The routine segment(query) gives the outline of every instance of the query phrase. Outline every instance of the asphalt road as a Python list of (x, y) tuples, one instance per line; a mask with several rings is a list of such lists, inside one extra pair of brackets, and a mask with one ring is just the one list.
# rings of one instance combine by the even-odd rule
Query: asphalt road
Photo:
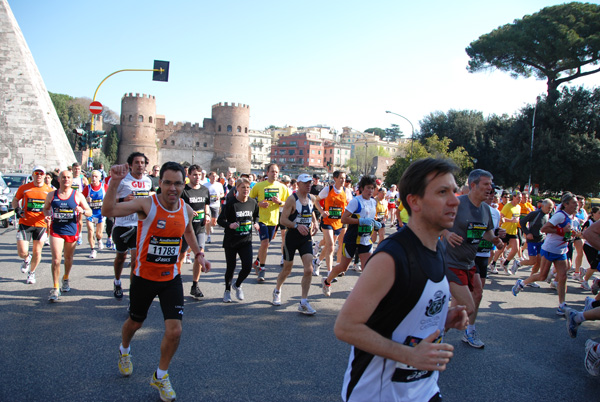
[[(186, 300), (181, 344), (169, 371), (179, 401), (339, 401), (342, 380), (350, 347), (336, 339), (332, 329), (337, 314), (359, 274), (351, 271), (334, 286), (331, 299), (322, 295), (319, 281), (314, 279), (309, 299), (318, 314), (305, 317), (296, 310), (300, 295), (300, 261), (283, 288), (283, 306), (275, 307), (269, 304), (279, 266), (279, 238), (271, 245), (266, 284), (257, 284), (255, 275), (251, 275), (244, 284), (246, 300), (223, 304), (224, 254), (221, 249), (222, 231), (218, 229), (206, 253), (214, 269), (201, 277), (201, 288), (206, 297), (201, 302), (190, 298), (191, 265), (183, 265)], [(3, 346), (0, 350), (0, 401), (159, 401), (156, 391), (148, 385), (151, 374), (156, 369), (163, 330), (162, 315), (157, 301), (152, 305), (147, 321), (132, 341), (133, 376), (121, 378), (117, 366), (120, 327), (126, 318), (127, 292), (123, 302), (112, 297), (113, 253), (104, 249), (95, 260), (88, 260), (89, 249), (86, 242), (77, 248), (71, 279), (72, 292), (63, 295), (58, 303), (49, 304), (47, 298), (51, 282), (49, 247), (45, 247), (34, 285), (26, 285), (16, 253), (14, 228), (0, 229), (0, 334)], [(445, 401), (598, 401), (600, 378), (589, 377), (583, 365), (585, 340), (599, 337), (600, 323), (583, 323), (575, 340), (568, 337), (564, 319), (556, 316), (557, 296), (544, 282), (541, 289), (525, 289), (516, 299), (509, 291), (517, 278), (493, 274), (485, 290), (477, 324), (485, 349), (477, 350), (463, 344), (459, 331), (450, 331), (444, 339), (455, 346), (455, 357), (440, 378), (440, 387)], [(576, 282), (570, 280), (566, 302), (581, 310), (586, 294)], [(526, 277), (528, 272), (517, 272), (516, 277)]]

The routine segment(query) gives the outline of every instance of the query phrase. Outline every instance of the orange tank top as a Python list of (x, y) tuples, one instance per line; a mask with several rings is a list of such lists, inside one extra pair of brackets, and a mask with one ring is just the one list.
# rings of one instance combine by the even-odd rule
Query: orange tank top
[(328, 195), (324, 200), (324, 210), (329, 213), (329, 217), (323, 217), (323, 223), (331, 226), (335, 230), (340, 229), (343, 225), (341, 221), (341, 217), (344, 211), (347, 204), (346, 194), (344, 188), (339, 194), (334, 191), (333, 186), (330, 186)]
[(146, 218), (138, 221), (137, 242), (137, 261), (134, 274), (145, 279), (160, 282), (174, 279), (180, 272), (181, 261), (179, 259), (181, 240), (188, 222), (184, 200), (179, 199), (179, 208), (175, 211), (168, 211), (160, 205), (156, 193), (152, 196), (152, 206)]

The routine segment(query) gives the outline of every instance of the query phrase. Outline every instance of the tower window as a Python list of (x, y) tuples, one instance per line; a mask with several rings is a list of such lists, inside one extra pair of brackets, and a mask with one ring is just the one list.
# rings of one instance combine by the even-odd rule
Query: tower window
[(232, 132), (232, 127), (233, 126), (229, 125), (227, 127), (227, 132)]
[(248, 129), (249, 128), (245, 127), (245, 133), (248, 133)]
[(199, 147), (200, 143), (198, 142), (196, 142), (196, 147)]
[(167, 141), (165, 138), (163, 141), (163, 145), (167, 145)]
[(203, 145), (206, 149), (207, 146), (207, 144), (205, 141)]
[(221, 132), (221, 125), (218, 125), (218, 132)]
[(241, 126), (237, 126), (237, 132), (240, 133), (241, 133)]
[(174, 146), (175, 145), (175, 141), (173, 140), (171, 140), (171, 145)]
[(143, 122), (143, 115), (139, 115), (138, 118), (138, 122)]
[(149, 116), (149, 123), (152, 123), (153, 121), (153, 120), (152, 116)]
[(129, 122), (132, 122), (133, 117), (131, 116), (133, 115), (129, 115)]

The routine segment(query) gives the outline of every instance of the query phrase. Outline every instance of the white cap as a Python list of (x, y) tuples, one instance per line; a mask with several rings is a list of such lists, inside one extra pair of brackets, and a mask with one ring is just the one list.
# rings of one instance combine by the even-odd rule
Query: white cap
[(307, 183), (305, 182), (310, 182), (312, 181), (312, 177), (308, 174), (300, 174), (297, 179), (298, 182)]
[(36, 171), (42, 171), (45, 175), (46, 173), (46, 171), (44, 167), (40, 166), (35, 166), (32, 172), (32, 173)]

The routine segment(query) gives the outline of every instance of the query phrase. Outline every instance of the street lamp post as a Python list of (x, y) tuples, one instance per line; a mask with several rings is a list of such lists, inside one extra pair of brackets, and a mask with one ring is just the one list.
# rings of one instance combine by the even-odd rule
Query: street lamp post
[(386, 113), (392, 114), (400, 117), (408, 121), (411, 126), (411, 131), (412, 129), (411, 136), (411, 149), (410, 162), (412, 162), (413, 154), (414, 133), (414, 127), (411, 121), (407, 118), (397, 113), (392, 112), (390, 111), (386, 111)]
[(536, 114), (537, 106), (541, 98), (539, 95), (536, 99), (536, 103), (534, 107), (532, 122), (531, 147), (530, 145), (530, 156), (529, 177), (528, 184), (529, 194), (532, 195), (533, 193), (531, 186), (532, 167), (533, 163), (532, 161), (533, 155), (534, 136), (535, 128), (535, 118)]

